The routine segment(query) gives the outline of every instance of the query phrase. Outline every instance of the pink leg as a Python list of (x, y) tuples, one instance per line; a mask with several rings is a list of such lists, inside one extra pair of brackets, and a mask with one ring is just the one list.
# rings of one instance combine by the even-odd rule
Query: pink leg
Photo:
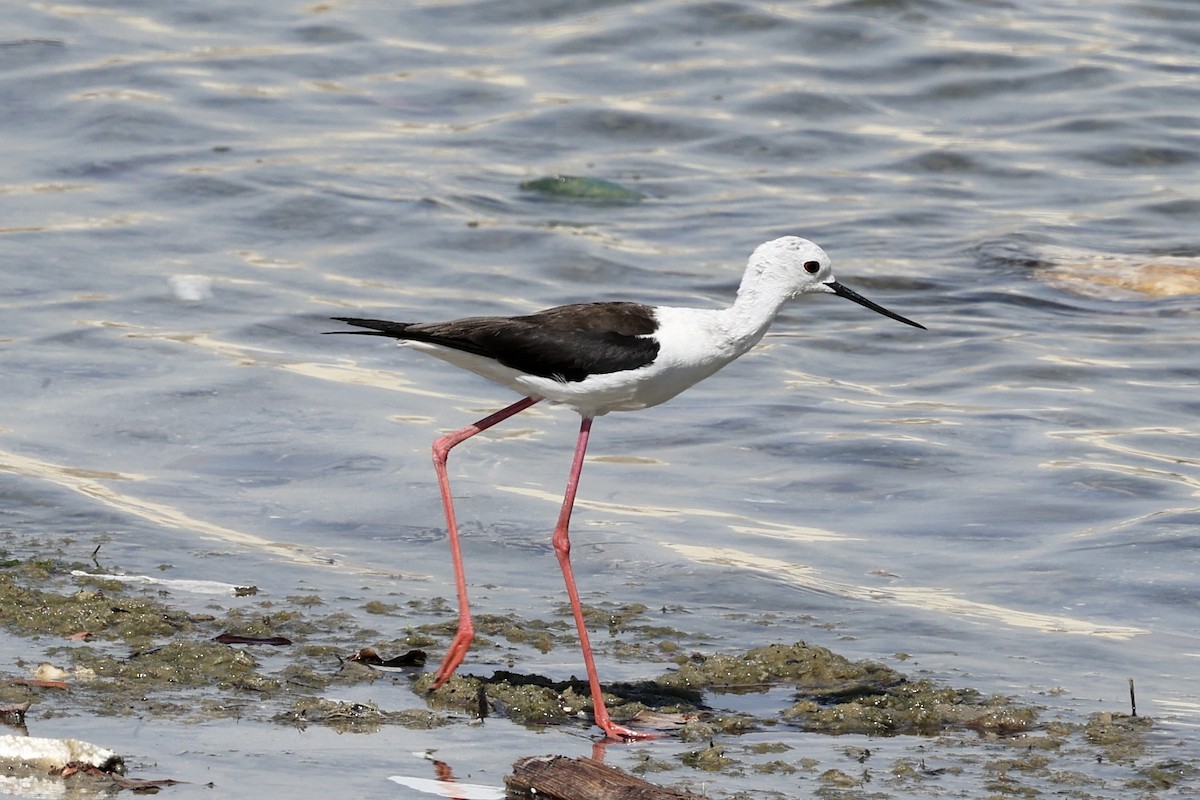
[(578, 441), (561, 511), (553, 536), (552, 542), (563, 574), (579, 637), (593, 701), (595, 722), (610, 739), (641, 739), (654, 738), (657, 734), (638, 732), (614, 723), (607, 712), (591, 649), (580, 600), (569, 557), (570, 547), (568, 528), (593, 419), (585, 416), (582, 421)]
[(447, 524), (448, 536), (455, 575), (459, 613), (459, 622), (456, 634), (436, 674), (436, 679), (432, 689), (436, 689), (445, 683), (464, 659), (474, 635), (474, 629), (470, 613), (466, 580), (446, 464), (450, 449), (462, 442), (537, 403), (541, 399), (527, 397), (471, 425), (437, 439), (433, 445), (433, 459), (441, 493)]

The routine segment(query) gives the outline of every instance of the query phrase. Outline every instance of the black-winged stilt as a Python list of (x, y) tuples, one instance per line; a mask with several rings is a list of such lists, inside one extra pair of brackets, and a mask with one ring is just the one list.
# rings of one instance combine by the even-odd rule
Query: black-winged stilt
[(528, 315), (508, 317), (473, 317), (438, 323), (407, 323), (340, 317), (334, 319), (371, 330), (338, 332), (390, 337), (515, 390), (523, 399), (473, 424), (435, 440), (433, 458), (444, 507), (456, 580), (459, 609), (458, 630), (436, 675), (435, 689), (445, 682), (463, 660), (474, 635), (465, 576), (446, 464), (450, 449), (542, 400), (569, 405), (581, 413), (582, 421), (565, 494), (552, 541), (563, 574), (579, 636), (594, 705), (594, 720), (609, 738), (622, 739), (651, 737), (613, 722), (606, 710), (569, 557), (568, 528), (593, 419), (609, 412), (641, 409), (663, 403), (748, 352), (764, 335), (786, 300), (809, 293), (829, 293), (845, 298), (918, 329), (925, 327), (872, 302), (834, 280), (827, 253), (807, 239), (790, 236), (764, 243), (754, 250), (732, 307), (716, 310), (645, 305), (629, 302), (606, 302), (566, 305)]

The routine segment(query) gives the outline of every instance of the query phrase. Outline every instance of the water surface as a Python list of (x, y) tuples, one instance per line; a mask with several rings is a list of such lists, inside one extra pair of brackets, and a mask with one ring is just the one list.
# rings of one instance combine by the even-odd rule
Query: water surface
[[(808, 639), (934, 677), (1045, 704), (1068, 719), (1125, 707), (1127, 677), (1137, 678), (1140, 711), (1161, 723), (1162, 749), (1146, 759), (1195, 758), (1198, 552), (1197, 396), (1198, 32), (1191, 2), (624, 2), (554, 2), (9, 4), (0, 52), (3, 236), (0, 435), (1, 526), (37, 538), (75, 537), (83, 558), (99, 535), (121, 569), (256, 584), (271, 597), (316, 590), (353, 610), (375, 595), (451, 596), (450, 573), (428, 447), (436, 433), (469, 423), (513, 399), (480, 379), (377, 341), (320, 336), (335, 314), (418, 320), (525, 311), (586, 299), (625, 299), (713, 307), (729, 301), (751, 248), (775, 235), (800, 234), (824, 245), (844, 283), (930, 328), (922, 333), (830, 297), (807, 298), (787, 308), (762, 346), (706, 383), (660, 408), (598, 420), (575, 517), (575, 561), (586, 599), (686, 609), (686, 627), (720, 651)], [(452, 467), (478, 609), (549, 616), (563, 599), (549, 541), (577, 423), (570, 411), (538, 407), (455, 453)], [(335, 740), (309, 733), (285, 746), (302, 764), (246, 771), (217, 726), (169, 762), (148, 729), (62, 720), (191, 780), (200, 761), (229, 783), (326, 797), (330, 783), (383, 794), (395, 752), (441, 747), (496, 784), (518, 754), (588, 751), (588, 742), (560, 732), (534, 738), (504, 726)], [(518, 189), (521, 182), (556, 173), (609, 179), (648, 196), (638, 204), (559, 203)], [(644, 678), (663, 667), (623, 661), (600, 636), (604, 679)], [(275, 754), (287, 732), (252, 728), (233, 749)], [(573, 652), (521, 665), (560, 678), (582, 672)], [(825, 767), (837, 763), (845, 742), (794, 736)], [(758, 788), (811, 793), (813, 776), (801, 773)], [(421, 702), (398, 686), (374, 699), (390, 706)], [(1116, 768), (1088, 791), (1122, 797)], [(745, 781), (716, 778), (708, 790), (729, 795)], [(920, 741), (870, 743), (905, 753)], [(468, 669), (502, 667), (475, 653)], [(619, 766), (638, 748), (608, 750)], [(981, 795), (980, 782), (945, 785)]]

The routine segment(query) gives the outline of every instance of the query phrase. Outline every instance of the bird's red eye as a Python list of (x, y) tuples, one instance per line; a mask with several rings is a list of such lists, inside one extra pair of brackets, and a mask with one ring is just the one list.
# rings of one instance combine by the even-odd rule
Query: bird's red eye
[(819, 271), (821, 266), (819, 262), (814, 260), (805, 262), (803, 266), (806, 271), (811, 274), (815, 274)]

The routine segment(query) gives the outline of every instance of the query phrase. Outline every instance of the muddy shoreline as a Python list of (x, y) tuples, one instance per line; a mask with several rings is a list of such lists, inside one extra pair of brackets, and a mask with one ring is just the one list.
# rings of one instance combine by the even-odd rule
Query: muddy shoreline
[[(317, 593), (280, 598), (255, 595), (253, 587), (229, 587), (225, 594), (198, 599), (164, 584), (141, 584), (111, 568), (66, 558), (67, 550), (43, 546), (0, 551), (0, 627), (22, 642), (27, 653), (0, 682), (0, 706), (30, 705), (23, 725), (8, 721), (12, 731), (36, 729), (39, 718), (67, 716), (164, 718), (198, 724), (232, 718), (294, 728), (323, 725), (342, 733), (370, 734), (392, 725), (419, 731), (503, 719), (526, 728), (591, 736), (589, 695), (582, 679), (555, 680), (537, 672), (536, 655), (577, 647), (565, 608), (552, 620), (479, 613), (475, 654), (509, 653), (510, 669), (471, 668), (470, 660), (449, 683), (432, 693), (423, 655), (435, 660), (454, 632), (454, 608), (444, 600), (368, 600), (353, 613)], [(745, 773), (809, 774), (840, 797), (875, 796), (881, 786), (863, 776), (885, 773), (887, 784), (902, 793), (937, 785), (950, 769), (903, 757), (884, 764), (871, 761), (871, 747), (858, 748), (859, 771), (791, 757), (790, 736), (919, 737), (931, 761), (975, 761), (992, 795), (1035, 795), (1072, 786), (1097, 788), (1097, 780), (1082, 765), (1122, 765), (1124, 786), (1149, 796), (1195, 780), (1195, 765), (1147, 757), (1156, 733), (1153, 720), (1114, 709), (1083, 719), (1064, 719), (1029, 699), (986, 695), (968, 687), (953, 687), (870, 661), (852, 661), (824, 647), (803, 642), (765, 644), (745, 652), (721, 653), (697, 634), (666, 624), (679, 616), (634, 604), (588, 609), (590, 627), (607, 628), (621, 658), (665, 667), (647, 680), (604, 685), (610, 709), (619, 722), (665, 733), (685, 748), (646, 748), (636, 770), (687, 785), (687, 772), (702, 774), (712, 796), (735, 796)], [(348, 687), (380, 686), (373, 703), (337, 699)], [(357, 655), (364, 647), (378, 654), (375, 666)]]

